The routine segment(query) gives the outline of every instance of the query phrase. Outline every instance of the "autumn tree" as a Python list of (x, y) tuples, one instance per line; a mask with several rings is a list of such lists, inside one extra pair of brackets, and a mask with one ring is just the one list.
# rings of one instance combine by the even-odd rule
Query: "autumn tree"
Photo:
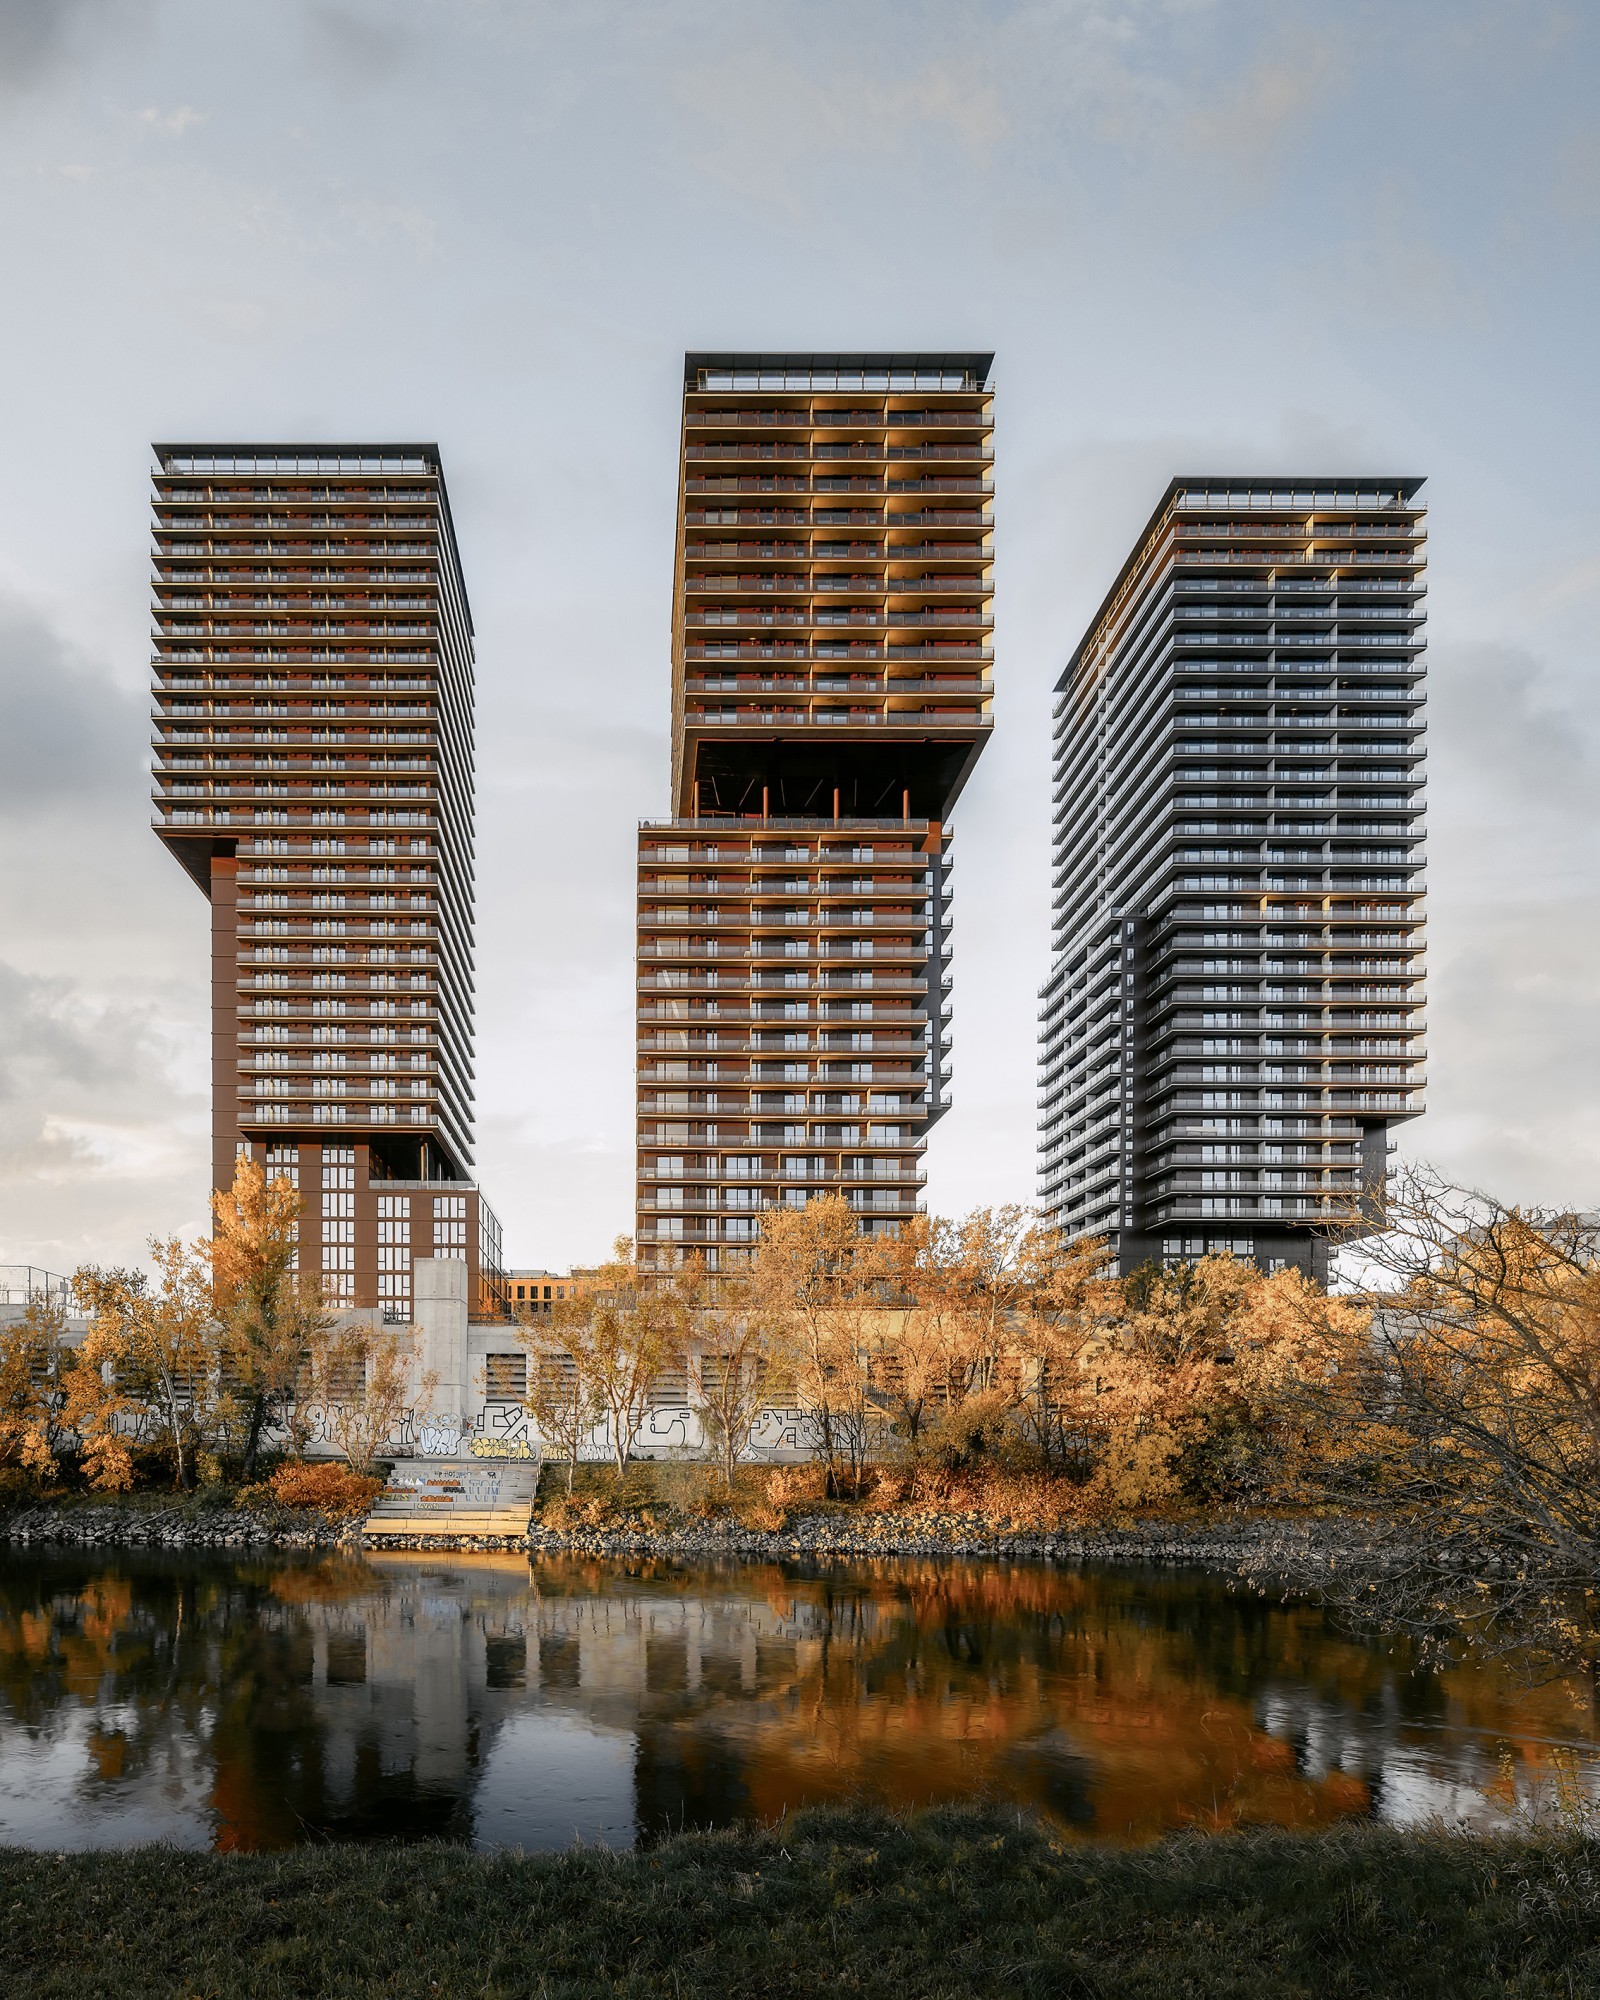
[(522, 1405), (534, 1419), (542, 1439), (558, 1448), (566, 1462), (566, 1489), (571, 1496), (580, 1451), (605, 1413), (592, 1372), (580, 1369), (567, 1343), (566, 1316), (546, 1318), (520, 1306), (516, 1314), (518, 1336), (527, 1353), (527, 1376)]
[(1218, 1254), (1167, 1269), (1147, 1265), (1121, 1282), (1079, 1348), (1072, 1419), (1098, 1455), (1091, 1481), (1094, 1503), (1120, 1515), (1175, 1505), (1269, 1499), (1290, 1434), (1290, 1389), (1308, 1372), (1326, 1372), (1365, 1329), (1365, 1315), (1356, 1307), (1331, 1300), (1296, 1269), (1264, 1275), (1254, 1263)]
[(619, 1482), (625, 1477), (627, 1465), (648, 1415), (651, 1392), (670, 1361), (684, 1352), (688, 1319), (687, 1303), (675, 1284), (655, 1279), (636, 1264), (630, 1239), (618, 1237), (611, 1258), (582, 1290), (557, 1303), (550, 1322), (551, 1338), (570, 1359), (587, 1395), (606, 1421)]
[(90, 1321), (87, 1333), (66, 1374), (63, 1418), (80, 1437), (82, 1462), (92, 1484), (111, 1490), (132, 1486), (134, 1443), (153, 1440), (164, 1443), (172, 1455), (177, 1485), (189, 1490), (194, 1484), (199, 1454), (212, 1442), (219, 1414), (218, 1347), (209, 1269), (204, 1259), (175, 1238), (151, 1240), (154, 1284), (144, 1272), (84, 1266), (75, 1275), (72, 1286)]
[(253, 1479), (263, 1435), (274, 1423), (286, 1429), (303, 1355), (326, 1330), (330, 1320), (315, 1284), (295, 1270), (300, 1196), (288, 1178), (267, 1179), (263, 1166), (241, 1155), (231, 1188), (213, 1194), (214, 1234), (198, 1247), (208, 1263), (224, 1373), (243, 1410), (243, 1478)]
[(64, 1301), (53, 1293), (33, 1291), (21, 1319), (0, 1330), (0, 1464), (20, 1466), (44, 1479), (54, 1476), (71, 1435), (63, 1417), (68, 1392), (64, 1379), (73, 1358), (67, 1339), (67, 1315)]
[(714, 1291), (708, 1285), (698, 1260), (692, 1261), (679, 1281), (680, 1296), (691, 1315), (696, 1338), (689, 1393), (700, 1416), (707, 1445), (719, 1460), (726, 1488), (732, 1490), (735, 1467), (763, 1410), (774, 1397), (789, 1393), (789, 1372), (781, 1334), (781, 1320), (747, 1270), (726, 1277)]
[(1026, 1278), (1012, 1307), (1011, 1328), (1019, 1365), (1016, 1406), (1018, 1422), (1048, 1472), (1063, 1473), (1081, 1484), (1091, 1478), (1099, 1457), (1098, 1426), (1085, 1420), (1083, 1364), (1122, 1297), (1122, 1285), (1108, 1267), (1108, 1250), (1103, 1238), (1072, 1239), (1041, 1221), (1032, 1229), (1026, 1247)]
[(864, 1237), (855, 1213), (841, 1195), (832, 1193), (811, 1199), (802, 1208), (772, 1208), (763, 1215), (761, 1237), (748, 1272), (748, 1296), (778, 1341), (798, 1400), (814, 1420), (831, 1488), (857, 1488), (872, 1432), (871, 1351), (886, 1309), (886, 1288), (892, 1278), (876, 1240)]
[(436, 1373), (416, 1374), (417, 1343), (414, 1331), (361, 1320), (337, 1323), (325, 1314), (311, 1333), (296, 1386), (297, 1401), (318, 1406), (326, 1433), (357, 1473), (368, 1474), (409, 1413), (428, 1409), (437, 1386)]
[(1308, 1497), (1363, 1515), (1367, 1555), (1349, 1581), (1389, 1622), (1408, 1625), (1426, 1641), (1448, 1644), (1467, 1631), (1479, 1646), (1532, 1644), (1560, 1656), (1600, 1660), (1600, 1229), (1591, 1216), (1512, 1206), (1417, 1167), (1395, 1178), (1387, 1192), (1382, 1235), (1367, 1236), (1371, 1220), (1353, 1212), (1343, 1220), (1360, 1237), (1372, 1335), (1338, 1372), (1306, 1381), (1302, 1396), (1307, 1428), (1325, 1440), (1323, 1452), (1302, 1471)]
[(922, 1462), (927, 1431), (949, 1407), (952, 1396), (964, 1398), (970, 1376), (969, 1323), (963, 1311), (962, 1289), (953, 1269), (960, 1250), (955, 1230), (944, 1220), (920, 1214), (903, 1222), (896, 1237), (879, 1251), (885, 1283), (882, 1313), (875, 1322), (868, 1363), (872, 1397), (889, 1415), (892, 1430), (910, 1463), (913, 1488)]

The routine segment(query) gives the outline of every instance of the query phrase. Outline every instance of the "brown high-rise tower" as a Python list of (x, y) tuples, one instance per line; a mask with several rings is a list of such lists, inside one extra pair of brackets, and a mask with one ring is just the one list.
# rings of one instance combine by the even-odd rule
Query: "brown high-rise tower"
[(473, 1095), (473, 632), (437, 449), (433, 445), (156, 445), (154, 620), (155, 829), (212, 902), (213, 1181), (225, 1187), (244, 1148), (302, 1187), (301, 1267), (319, 1273), (330, 1297), (410, 1318), (414, 1257), (466, 1256), (478, 1298), (499, 1274), (498, 1227), (470, 1181)]
[(841, 1189), (874, 1230), (916, 1211), (927, 1127), (945, 1110), (950, 812), (991, 728), (992, 403), (989, 354), (700, 355), (687, 355), (673, 633), (673, 817), (639, 829), (638, 1239), (644, 1261), (669, 1268), (691, 1247), (725, 1270), (756, 1236), (760, 1209)]

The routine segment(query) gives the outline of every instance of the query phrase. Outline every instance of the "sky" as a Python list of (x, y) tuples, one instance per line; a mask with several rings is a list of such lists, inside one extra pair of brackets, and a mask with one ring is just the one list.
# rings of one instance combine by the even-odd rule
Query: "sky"
[(632, 0), (0, 0), (0, 1263), (133, 1260), (147, 1235), (204, 1225), (208, 1166), (208, 937), (205, 901), (148, 829), (149, 444), (156, 438), (438, 440), (478, 631), (478, 1174), (517, 1265), (591, 1262), (631, 1220), (633, 827), (668, 810), (669, 621), (681, 363), (684, 349), (995, 349), (997, 397), (996, 729), (955, 819), (955, 1104), (929, 1143), (929, 1202), (942, 1213), (1034, 1195), (1036, 992), (1048, 962), (1048, 722), (1053, 681), (1172, 473), (1422, 473), (1430, 508), (1430, 1110), (1398, 1134), (1406, 1154), (1508, 1199), (1600, 1207), (1600, 842), (1598, 838), (1600, 7), (1533, 0)]

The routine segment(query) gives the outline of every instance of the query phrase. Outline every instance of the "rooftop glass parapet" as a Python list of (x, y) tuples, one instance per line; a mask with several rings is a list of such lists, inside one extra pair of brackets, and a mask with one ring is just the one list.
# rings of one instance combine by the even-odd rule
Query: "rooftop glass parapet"
[(768, 390), (780, 392), (859, 390), (892, 393), (911, 390), (974, 392), (986, 389), (993, 361), (993, 353), (839, 353), (833, 354), (689, 353), (685, 358), (685, 381), (687, 389), (719, 391)]

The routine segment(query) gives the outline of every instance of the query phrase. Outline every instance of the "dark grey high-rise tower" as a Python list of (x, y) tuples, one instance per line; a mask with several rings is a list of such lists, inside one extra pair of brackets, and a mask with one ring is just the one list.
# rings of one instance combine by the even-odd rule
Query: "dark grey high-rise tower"
[(1104, 1235), (1123, 1269), (1218, 1251), (1325, 1271), (1325, 1243), (1315, 1232), (1328, 1207), (1382, 1176), (1389, 1126), (1422, 1111), (1422, 758), (1424, 530), (1418, 478), (1183, 478), (1173, 480), (1058, 683), (1054, 730), (1054, 961), (1042, 995), (1040, 1205), (1072, 1236)]

